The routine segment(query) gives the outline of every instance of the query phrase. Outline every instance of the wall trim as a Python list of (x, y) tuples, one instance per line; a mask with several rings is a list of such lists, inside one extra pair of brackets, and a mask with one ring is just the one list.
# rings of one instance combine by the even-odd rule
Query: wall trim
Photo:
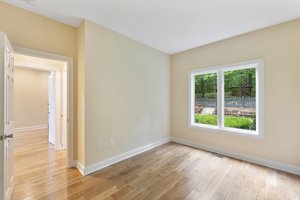
[(46, 125), (38, 125), (26, 127), (14, 128), (14, 133), (22, 132), (31, 131), (43, 129), (47, 129), (48, 128), (48, 124)]
[(84, 172), (84, 165), (77, 160), (76, 163), (76, 167), (80, 173), (84, 176), (85, 175)]
[(155, 142), (145, 145), (118, 155), (99, 162), (92, 165), (86, 167), (78, 161), (76, 166), (77, 168), (80, 172), (84, 176), (92, 173), (119, 162), (129, 158), (147, 151), (156, 147), (162, 145), (171, 141), (171, 139), (170, 137), (166, 137)]
[(300, 167), (295, 166), (287, 164), (280, 162), (269, 160), (253, 156), (250, 156), (243, 154), (238, 153), (220, 148), (213, 146), (205, 144), (198, 143), (191, 141), (174, 137), (173, 138), (172, 136), (171, 141), (181, 144), (193, 147), (211, 152), (221, 154), (230, 157), (238, 159), (252, 163), (260, 165), (279, 170), (295, 174), (300, 175)]

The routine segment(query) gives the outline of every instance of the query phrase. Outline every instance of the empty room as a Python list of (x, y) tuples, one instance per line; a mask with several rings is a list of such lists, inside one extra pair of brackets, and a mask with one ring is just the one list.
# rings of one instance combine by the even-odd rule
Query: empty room
[(90, 200), (170, 200), (174, 199), (209, 200), (295, 200), (300, 199), (300, 78), (300, 0), (226, 1), (188, 1), (88, 0), (82, 1), (60, 0), (0, 0), (0, 109), (0, 200), (71, 199)]

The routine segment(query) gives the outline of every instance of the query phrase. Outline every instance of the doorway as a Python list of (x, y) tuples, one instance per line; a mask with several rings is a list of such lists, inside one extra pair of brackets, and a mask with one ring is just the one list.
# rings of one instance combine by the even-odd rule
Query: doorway
[(67, 81), (63, 77), (63, 73), (66, 63), (64, 62), (38, 58), (19, 54), (14, 54), (15, 62), (15, 120), (15, 131), (34, 131), (48, 127), (48, 142), (53, 145), (55, 150), (64, 150), (67, 146), (64, 139), (67, 133), (65, 128), (67, 123), (66, 112), (63, 105), (67, 105), (67, 99), (66, 97), (67, 91), (63, 92), (62, 88), (66, 88)]
[[(15, 146), (14, 161), (15, 165), (14, 169), (15, 177), (15, 188), (12, 197), (14, 199), (19, 199), (26, 196), (38, 199), (40, 195), (33, 193), (37, 181), (45, 180), (45, 184), (52, 184), (51, 179), (67, 169), (74, 166), (73, 162), (72, 121), (73, 105), (72, 98), (72, 88), (73, 79), (71, 78), (72, 72), (68, 60), (54, 58), (47, 56), (40, 56), (35, 53), (29, 54), (19, 51), (15, 47), (16, 53), (14, 54), (15, 78), (15, 82), (19, 81), (17, 72), (18, 68), (34, 71), (45, 75), (42, 81), (38, 76), (31, 78), (34, 82), (33, 85), (46, 85), (43, 90), (46, 97), (43, 102), (44, 108), (44, 112), (47, 118), (41, 125), (37, 125), (37, 129), (28, 129), (23, 132), (15, 133)], [(35, 103), (36, 106), (31, 109), (32, 111), (37, 108), (38, 103)], [(33, 101), (35, 93), (29, 98)], [(17, 115), (14, 120), (18, 123)], [(42, 124), (46, 122), (46, 129)], [(23, 87), (27, 84), (23, 83)], [(25, 190), (28, 194), (24, 194)]]
[(47, 104), (48, 118), (48, 140), (50, 144), (54, 145), (56, 150), (63, 150), (67, 149), (67, 123), (68, 125), (67, 118), (67, 109), (68, 105), (67, 98), (66, 94), (68, 93), (67, 86), (67, 71), (65, 65), (65, 63), (61, 63), (62, 66), (56, 70), (50, 70), (48, 78), (48, 100)]
[(47, 106), (47, 116), (48, 142), (51, 143), (56, 151), (62, 150), (66, 150), (67, 167), (74, 167), (73, 150), (73, 98), (69, 98), (73, 96), (73, 72), (72, 59), (67, 57), (47, 53), (38, 51), (15, 47), (14, 62), (15, 68), (21, 67), (29, 69), (43, 71), (48, 73)]

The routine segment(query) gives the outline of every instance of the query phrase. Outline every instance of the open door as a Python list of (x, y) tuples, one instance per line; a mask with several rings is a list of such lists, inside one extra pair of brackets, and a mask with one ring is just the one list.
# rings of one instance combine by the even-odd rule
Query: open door
[(56, 108), (55, 97), (56, 99), (55, 92), (56, 94), (55, 87), (55, 73), (56, 72), (52, 71), (49, 76), (48, 89), (48, 133), (49, 131), (48, 136), (49, 143), (53, 144), (55, 147), (56, 143)]
[(4, 33), (0, 32), (0, 200), (9, 200), (11, 197), (13, 189), (13, 141), (13, 129), (14, 125), (13, 114), (13, 100), (14, 78), (14, 70), (13, 49)]

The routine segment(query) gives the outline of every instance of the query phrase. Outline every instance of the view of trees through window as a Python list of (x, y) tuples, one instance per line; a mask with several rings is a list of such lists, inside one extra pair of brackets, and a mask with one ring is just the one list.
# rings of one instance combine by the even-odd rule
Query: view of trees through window
[[(256, 68), (246, 68), (237, 70), (225, 71), (223, 79), (224, 81), (224, 105), (223, 109), (224, 115), (224, 127), (251, 130), (256, 131)], [(199, 74), (195, 76), (195, 123), (217, 126), (218, 123), (217, 96), (217, 73)]]
[(207, 74), (195, 75), (195, 123), (205, 124), (210, 125), (217, 125), (217, 73), (211, 73)]

